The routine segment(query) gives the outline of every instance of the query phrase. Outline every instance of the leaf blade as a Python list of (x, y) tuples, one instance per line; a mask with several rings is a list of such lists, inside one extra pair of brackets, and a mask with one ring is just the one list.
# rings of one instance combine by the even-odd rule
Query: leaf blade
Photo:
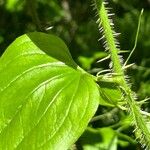
[(0, 60), (0, 119), (0, 149), (14, 150), (15, 149), (32, 149), (30, 150), (40, 149), (44, 150), (51, 149), (57, 149), (61, 147), (61, 149), (66, 149), (77, 140), (86, 127), (90, 119), (94, 114), (98, 106), (99, 92), (96, 84), (90, 76), (79, 68), (72, 59), (68, 50), (64, 43), (58, 38), (54, 36), (36, 32), (21, 36), (11, 45), (8, 48)]

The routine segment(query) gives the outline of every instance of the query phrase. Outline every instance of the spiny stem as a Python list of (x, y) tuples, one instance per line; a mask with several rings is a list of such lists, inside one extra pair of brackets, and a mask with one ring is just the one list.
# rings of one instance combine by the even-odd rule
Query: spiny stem
[(109, 50), (111, 53), (111, 57), (113, 64), (113, 70), (114, 72), (119, 74), (123, 74), (122, 67), (120, 63), (120, 60), (118, 54), (118, 49), (116, 45), (116, 39), (114, 37), (114, 31), (112, 30), (112, 26), (110, 24), (112, 23), (113, 24), (109, 19), (107, 14), (108, 14), (103, 2), (99, 2), (99, 0), (96, 0), (96, 4), (98, 12), (98, 14), (100, 17), (100, 23), (102, 27), (101, 29), (107, 42), (105, 46), (106, 50)]
[[(115, 35), (113, 29), (113, 22), (109, 18), (108, 10), (105, 7), (105, 2), (104, 2), (101, 0), (95, 0), (95, 6), (97, 10), (99, 18), (98, 23), (99, 21), (100, 30), (102, 33), (106, 41), (105, 42), (105, 46), (106, 50), (108, 50), (111, 56), (111, 59), (113, 64), (112, 68), (114, 73), (121, 75), (116, 77), (115, 82), (117, 82), (123, 90), (125, 94), (125, 96), (126, 102), (129, 107), (129, 111), (131, 114), (133, 118), (133, 122), (136, 128), (136, 135), (138, 139), (140, 139), (143, 146), (150, 149), (150, 133), (144, 118), (141, 114), (139, 104), (138, 106), (135, 100), (134, 94), (130, 88), (130, 87), (126, 81), (124, 72), (122, 64), (120, 58), (118, 54), (119, 48), (118, 50), (117, 45), (118, 43), (116, 42)], [(138, 25), (138, 29), (139, 31), (139, 27)], [(137, 38), (136, 41), (137, 43)]]

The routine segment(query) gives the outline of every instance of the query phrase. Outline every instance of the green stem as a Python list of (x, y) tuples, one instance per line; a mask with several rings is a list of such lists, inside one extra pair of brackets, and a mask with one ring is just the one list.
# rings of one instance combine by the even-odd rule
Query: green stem
[(90, 122), (94, 122), (99, 120), (103, 120), (107, 118), (109, 119), (113, 118), (114, 115), (118, 112), (118, 108), (115, 108), (111, 110), (111, 111), (104, 114), (93, 117)]

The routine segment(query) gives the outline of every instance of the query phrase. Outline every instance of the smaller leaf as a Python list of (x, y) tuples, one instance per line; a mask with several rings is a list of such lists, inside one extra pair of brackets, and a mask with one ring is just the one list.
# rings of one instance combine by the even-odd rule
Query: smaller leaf
[(82, 145), (83, 149), (84, 150), (117, 150), (117, 140), (118, 142), (117, 136), (115, 132), (112, 128), (105, 128), (95, 129), (88, 127), (86, 131), (83, 134), (79, 140), (79, 143)]
[(116, 83), (112, 82), (100, 82), (99, 85), (100, 85), (99, 89), (101, 97), (100, 104), (100, 105), (111, 106), (113, 107), (118, 105), (118, 102), (122, 101), (122, 96), (123, 94), (121, 90)]

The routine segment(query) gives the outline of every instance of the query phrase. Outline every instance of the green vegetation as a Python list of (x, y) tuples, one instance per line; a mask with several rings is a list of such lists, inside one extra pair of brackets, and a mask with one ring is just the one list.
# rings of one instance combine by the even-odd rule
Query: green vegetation
[[(0, 0), (0, 45), (1, 49), (0, 68), (0, 149), (7, 150), (23, 149), (40, 150), (76, 149), (79, 150), (119, 150), (129, 149), (136, 150), (150, 149), (150, 130), (149, 126), (150, 118), (149, 108), (150, 86), (150, 65), (149, 67), (150, 57), (149, 49), (150, 47), (150, 1), (145, 1), (113, 0), (108, 4), (101, 0), (88, 1), (75, 0), (77, 1), (57, 0), (50, 1), (46, 0), (16, 0), (8, 0), (6, 1)], [(98, 42), (99, 37), (104, 45)], [(116, 31), (122, 33), (119, 37)], [(96, 19), (94, 15), (96, 12)], [(110, 6), (113, 10), (109, 9)]]

